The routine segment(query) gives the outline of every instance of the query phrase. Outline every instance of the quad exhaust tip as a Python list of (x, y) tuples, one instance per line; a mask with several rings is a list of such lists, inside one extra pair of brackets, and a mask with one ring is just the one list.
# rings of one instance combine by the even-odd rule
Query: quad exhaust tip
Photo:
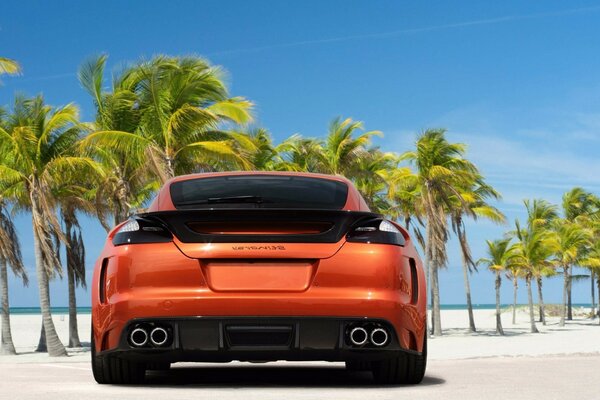
[(148, 341), (148, 335), (146, 331), (142, 328), (135, 328), (130, 334), (130, 340), (133, 345), (137, 347), (142, 347), (146, 345)]
[(381, 328), (376, 328), (371, 332), (370, 339), (371, 343), (375, 346), (380, 347), (385, 345), (388, 341), (388, 334), (386, 330)]
[(350, 339), (351, 343), (356, 346), (360, 346), (364, 345), (367, 341), (369, 336), (367, 332), (364, 328), (360, 327), (356, 327), (351, 330), (349, 337), (350, 337)]
[(150, 337), (151, 343), (155, 346), (161, 346), (165, 344), (168, 340), (169, 336), (167, 331), (163, 328), (159, 327), (155, 327), (151, 332)]

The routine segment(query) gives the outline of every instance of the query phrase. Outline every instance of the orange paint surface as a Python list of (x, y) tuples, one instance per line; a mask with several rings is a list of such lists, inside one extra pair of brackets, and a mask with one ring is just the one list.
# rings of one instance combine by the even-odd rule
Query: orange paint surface
[[(97, 351), (112, 349), (117, 346), (122, 328), (133, 318), (204, 316), (297, 316), (364, 317), (385, 319), (393, 325), (403, 348), (411, 348), (411, 332), (416, 339), (416, 350), (422, 350), (426, 321), (426, 295), (424, 271), (418, 255), (406, 231), (398, 226), (406, 240), (405, 246), (347, 242), (345, 236), (337, 243), (183, 243), (176, 238), (171, 242), (113, 246), (112, 239), (120, 225), (109, 234), (105, 247), (95, 265), (92, 287), (92, 319)], [(179, 177), (166, 184), (152, 204), (150, 211), (174, 210), (168, 189), (171, 182), (183, 179), (194, 179), (214, 173)], [(343, 178), (321, 175), (326, 179), (342, 180), (350, 185), (345, 209), (351, 211), (368, 211), (366, 204), (356, 189)], [(414, 297), (409, 257), (415, 260), (418, 293)]]

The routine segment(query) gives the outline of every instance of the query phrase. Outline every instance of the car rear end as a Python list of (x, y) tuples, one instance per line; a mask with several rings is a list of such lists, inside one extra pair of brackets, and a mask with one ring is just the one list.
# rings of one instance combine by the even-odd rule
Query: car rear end
[(425, 296), (423, 271), (413, 245), (406, 232), (394, 223), (368, 211), (361, 197), (347, 180), (335, 177), (288, 174), (227, 174), (185, 178), (166, 184), (149, 212), (134, 217), (114, 229), (96, 266), (93, 287), (93, 335), (95, 356), (101, 360), (115, 359), (124, 366), (137, 365), (137, 370), (154, 365), (166, 365), (180, 361), (232, 361), (315, 360), (346, 361), (350, 365), (372, 368), (403, 355), (423, 355), (425, 351)]

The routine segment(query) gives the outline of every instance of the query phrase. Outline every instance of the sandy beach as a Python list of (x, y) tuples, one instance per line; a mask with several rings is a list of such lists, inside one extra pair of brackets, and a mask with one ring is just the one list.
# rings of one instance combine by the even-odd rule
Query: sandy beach
[[(557, 318), (549, 318), (547, 326), (539, 325), (540, 334), (528, 334), (528, 315), (519, 310), (517, 324), (512, 326), (510, 311), (503, 314), (506, 336), (501, 337), (494, 334), (494, 310), (475, 310), (478, 333), (467, 333), (467, 316), (465, 310), (442, 310), (445, 336), (430, 339), (428, 368), (423, 382), (415, 386), (378, 386), (373, 384), (370, 372), (348, 372), (342, 363), (308, 362), (285, 362), (254, 364), (236, 362), (224, 364), (178, 363), (168, 372), (149, 372), (145, 386), (97, 385), (93, 379), (89, 362), (89, 348), (69, 350), (70, 357), (54, 358), (33, 352), (40, 330), (40, 315), (15, 315), (12, 319), (14, 341), (20, 354), (16, 356), (0, 356), (0, 399), (36, 399), (61, 400), (118, 398), (123, 399), (195, 399), (199, 396), (223, 399), (298, 399), (326, 398), (353, 399), (391, 399), (415, 397), (429, 399), (448, 399), (484, 398), (491, 400), (543, 398), (560, 400), (597, 398), (597, 388), (590, 384), (591, 374), (600, 362), (600, 329), (597, 318), (593, 320), (580, 317), (559, 328)], [(90, 314), (79, 316), (81, 339), (88, 345)], [(55, 321), (60, 337), (67, 342), (67, 316), (56, 315)]]
[[(555, 355), (594, 354), (600, 353), (600, 327), (597, 319), (591, 319), (581, 316), (572, 321), (568, 321), (564, 327), (560, 327), (558, 318), (548, 317), (546, 326), (538, 323), (539, 334), (529, 334), (528, 314), (522, 308), (517, 311), (517, 324), (511, 325), (511, 310), (506, 310), (503, 314), (503, 323), (506, 336), (500, 336), (495, 333), (495, 315), (493, 310), (475, 310), (475, 320), (478, 330), (475, 334), (468, 332), (467, 310), (442, 310), (444, 336), (429, 339), (429, 360), (448, 360), (493, 357), (509, 357)], [(46, 354), (34, 352), (39, 336), (41, 320), (40, 315), (11, 315), (13, 340), (19, 356), (0, 356), (0, 363), (65, 362), (89, 362), (90, 314), (80, 314), (78, 318), (80, 338), (85, 347), (81, 349), (69, 349), (69, 357), (57, 358), (50, 358)], [(68, 344), (68, 315), (55, 315), (54, 319), (58, 334), (64, 343)]]

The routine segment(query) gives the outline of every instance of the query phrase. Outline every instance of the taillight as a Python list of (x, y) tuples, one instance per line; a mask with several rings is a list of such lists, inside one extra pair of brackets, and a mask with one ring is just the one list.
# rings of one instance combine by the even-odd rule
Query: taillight
[(133, 217), (122, 225), (113, 237), (112, 242), (114, 246), (129, 244), (154, 243), (158, 243), (171, 242), (173, 237), (169, 230), (159, 222), (148, 218)]
[(405, 238), (401, 231), (390, 221), (383, 219), (376, 218), (360, 222), (350, 230), (346, 237), (349, 242), (371, 243), (380, 244), (388, 244), (401, 246), (405, 246)]

